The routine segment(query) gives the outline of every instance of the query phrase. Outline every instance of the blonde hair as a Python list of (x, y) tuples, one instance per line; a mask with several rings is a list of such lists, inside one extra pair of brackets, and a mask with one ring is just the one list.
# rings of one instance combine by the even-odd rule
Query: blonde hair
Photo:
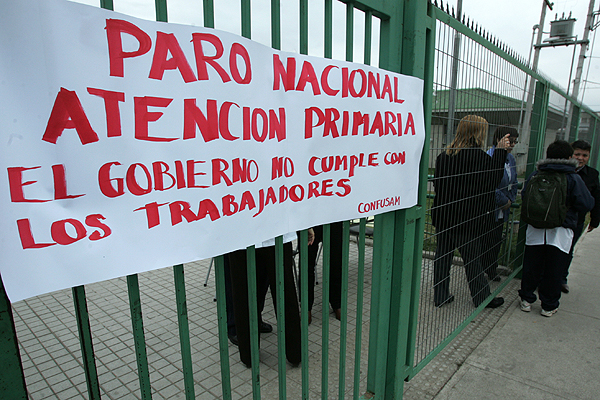
[(451, 144), (447, 147), (446, 152), (449, 155), (456, 155), (462, 148), (471, 148), (475, 147), (482, 148), (485, 142), (488, 130), (488, 122), (482, 117), (475, 115), (468, 115), (461, 119), (458, 126), (455, 137)]

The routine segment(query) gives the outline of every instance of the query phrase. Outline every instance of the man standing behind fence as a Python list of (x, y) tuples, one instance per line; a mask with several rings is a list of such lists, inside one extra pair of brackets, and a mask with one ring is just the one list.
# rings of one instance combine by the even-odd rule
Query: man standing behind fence
[[(582, 179), (588, 189), (595, 200), (595, 204), (590, 214), (591, 218), (587, 231), (589, 232), (598, 227), (600, 223), (600, 193), (599, 172), (595, 169), (587, 165), (590, 156), (591, 146), (589, 143), (583, 140), (577, 140), (571, 144), (574, 152), (572, 157), (578, 161), (576, 169), (577, 173)], [(567, 283), (567, 278), (570, 265), (572, 261), (574, 248), (583, 231), (585, 221), (586, 213), (579, 213), (577, 226), (574, 230), (574, 235), (573, 240), (569, 254), (569, 260), (564, 269), (561, 281), (561, 289), (563, 293), (569, 293), (569, 287)]]
[(538, 161), (537, 168), (527, 180), (522, 191), (523, 200), (521, 214), (521, 219), (528, 224), (526, 234), (526, 243), (523, 262), (523, 274), (519, 294), (521, 298), (521, 311), (531, 312), (531, 305), (538, 299), (533, 291), (538, 290), (542, 308), (541, 315), (551, 317), (558, 310), (561, 293), (561, 279), (564, 268), (569, 260), (569, 255), (574, 235), (573, 230), (577, 227), (578, 213), (587, 213), (594, 205), (594, 200), (581, 178), (575, 171), (577, 160), (571, 158), (574, 150), (567, 141), (557, 140), (549, 145), (546, 159)]

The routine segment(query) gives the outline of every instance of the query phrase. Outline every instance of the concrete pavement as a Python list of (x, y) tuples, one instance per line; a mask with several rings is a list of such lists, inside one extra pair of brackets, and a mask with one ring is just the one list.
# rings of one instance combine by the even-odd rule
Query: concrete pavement
[(526, 399), (530, 400), (577, 399), (600, 399), (600, 228), (582, 236), (576, 250), (569, 277), (570, 294), (562, 294), (559, 310), (555, 315), (549, 318), (540, 315), (541, 306), (539, 300), (532, 307), (532, 311), (528, 313), (520, 311), (518, 297), (492, 330), (470, 355), (436, 396), (434, 400), (483, 400), (488, 399), (501, 400)]

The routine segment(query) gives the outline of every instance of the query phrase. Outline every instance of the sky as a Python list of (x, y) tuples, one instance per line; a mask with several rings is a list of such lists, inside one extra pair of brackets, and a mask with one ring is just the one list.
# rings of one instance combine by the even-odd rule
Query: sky
[[(533, 26), (540, 23), (543, 0), (504, 0), (500, 1), (482, 0), (463, 0), (463, 13), (482, 26), (488, 31), (527, 60), (531, 49)], [(582, 81), (579, 91), (579, 99), (594, 111), (600, 111), (600, 43), (594, 45), (595, 30), (589, 33), (590, 42), (583, 68)], [(569, 85), (569, 77), (573, 56), (574, 46), (541, 48), (538, 70), (565, 90)], [(546, 9), (546, 15), (543, 31), (543, 40), (549, 38), (550, 22), (556, 19), (557, 13), (560, 20), (564, 12), (566, 18), (571, 13), (576, 20), (573, 32), (580, 40), (583, 36), (585, 24), (590, 3), (590, 0), (554, 0), (553, 10)], [(575, 69), (578, 64), (581, 46), (577, 46), (571, 81), (575, 78)], [(595, 0), (594, 10), (598, 11), (600, 7), (600, 0)], [(458, 0), (450, 0), (449, 4), (456, 6)], [(573, 87), (571, 82), (569, 93)], [(530, 59), (533, 60), (533, 52)]]
[[(539, 24), (543, 0), (463, 0), (463, 13), (511, 48), (525, 60), (529, 59), (534, 25)], [(569, 87), (570, 92), (579, 58), (581, 46), (576, 46), (574, 58), (574, 46), (541, 48), (538, 70), (565, 90)], [(589, 36), (590, 42), (586, 55), (578, 98), (594, 111), (600, 111), (600, 50), (596, 50), (594, 40), (596, 31), (592, 31)], [(563, 16), (568, 17), (571, 12), (576, 21), (573, 32), (579, 39), (583, 36), (590, 0), (553, 0), (553, 10), (546, 9), (546, 16), (543, 28), (543, 39), (549, 38), (550, 22)], [(202, 1), (196, 0), (167, 0), (169, 22), (179, 23), (199, 26), (203, 26)], [(240, 34), (239, 0), (215, 0), (215, 28)], [(270, 0), (252, 0), (252, 39), (270, 46), (270, 29), (269, 24)], [(323, 52), (321, 36), (323, 23), (322, 8), (323, 0), (309, 0), (309, 54), (322, 56)], [(281, 16), (283, 31), (282, 50), (299, 52), (297, 37), (286, 36), (285, 32), (297, 32), (298, 14), (286, 10), (298, 10), (298, 0), (282, 0), (282, 4), (288, 6)], [(115, 11), (141, 18), (155, 19), (153, 0), (113, 0)], [(334, 32), (344, 32), (345, 7), (342, 3), (334, 1)], [(334, 37), (333, 59), (344, 59), (345, 55), (343, 45), (336, 45), (339, 41)], [(355, 40), (355, 61), (362, 62), (361, 45), (360, 40)], [(362, 21), (359, 11), (355, 16), (356, 31), (361, 33)], [(100, 0), (75, 0), (78, 2), (97, 6)], [(600, 0), (595, 0), (594, 10), (600, 10)], [(459, 0), (447, 0), (451, 6), (456, 6)], [(374, 36), (378, 35), (378, 26), (374, 26)], [(377, 57), (375, 45), (373, 60)], [(264, 19), (253, 19), (264, 15)], [(573, 58), (573, 70), (570, 76)]]

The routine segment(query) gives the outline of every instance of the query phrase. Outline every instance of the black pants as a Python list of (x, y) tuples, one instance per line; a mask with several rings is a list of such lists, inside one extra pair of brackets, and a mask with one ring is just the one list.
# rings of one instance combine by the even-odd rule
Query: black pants
[(440, 230), (437, 236), (437, 242), (436, 253), (434, 263), (434, 301), (437, 303), (443, 303), (450, 295), (449, 289), (450, 275), (454, 250), (458, 248), (464, 262), (464, 267), (471, 296), (475, 307), (479, 306), (491, 293), (488, 282), (483, 274), (483, 268), (481, 259), (482, 249), (482, 238), (469, 231), (459, 231), (455, 229)]
[(573, 229), (574, 235), (573, 240), (569, 254), (569, 258), (564, 267), (561, 277), (561, 284), (567, 284), (567, 279), (570, 265), (573, 259), (574, 248), (578, 240), (581, 236), (584, 228), (584, 224), (582, 224)]
[[(251, 364), (249, 315), (248, 298), (247, 264), (246, 260), (247, 252), (245, 249), (229, 253), (229, 258), (232, 283), (233, 305), (239, 346), (240, 360), (247, 365)], [(286, 354), (288, 361), (293, 364), (297, 364), (301, 362), (300, 317), (298, 303), (294, 284), (293, 271), (292, 246), (290, 242), (283, 245), (284, 255), (284, 284), (285, 331)], [(275, 253), (275, 246), (256, 249), (256, 268), (266, 271), (268, 276), (274, 305), (276, 308), (276, 298)], [(284, 327), (278, 325), (278, 329), (283, 329)]]
[(535, 302), (537, 298), (534, 292), (537, 289), (544, 310), (549, 311), (553, 310), (559, 306), (559, 302), (561, 295), (561, 279), (564, 269), (564, 265), (568, 260), (569, 254), (563, 252), (556, 247), (549, 245), (538, 245), (532, 246), (526, 245), (524, 253), (522, 279), (519, 294), (521, 299), (531, 303)]
[[(333, 310), (341, 308), (341, 290), (342, 268), (342, 253), (343, 231), (343, 222), (330, 223), (330, 266), (329, 289), (329, 302)], [(313, 228), (315, 235), (315, 239), (312, 245), (308, 246), (308, 308), (312, 311), (314, 301), (315, 269), (317, 262), (319, 243), (323, 241), (323, 226), (317, 226)]]
[[(227, 323), (228, 335), (235, 336), (237, 332), (235, 324), (235, 318), (233, 302), (232, 285), (229, 260), (229, 255), (224, 255), (224, 267), (226, 302)], [(264, 307), (266, 296), (269, 286), (269, 280), (265, 269), (257, 269), (257, 309), (259, 318), (259, 322), (263, 321), (261, 315)]]

